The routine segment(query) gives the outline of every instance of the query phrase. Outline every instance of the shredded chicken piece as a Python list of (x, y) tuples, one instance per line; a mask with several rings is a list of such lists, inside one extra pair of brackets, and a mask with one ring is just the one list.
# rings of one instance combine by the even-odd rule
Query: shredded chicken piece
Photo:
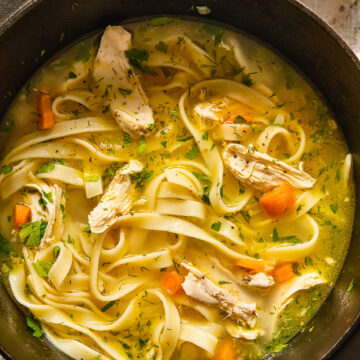
[(234, 320), (253, 327), (255, 326), (257, 314), (255, 303), (244, 303), (242, 302), (231, 294), (215, 284), (204, 275), (201, 271), (190, 265), (184, 262), (180, 264), (190, 272), (186, 275), (185, 280), (182, 284), (183, 289), (188, 296), (200, 302), (211, 305), (217, 305), (220, 309), (224, 311)]
[(93, 74), (95, 82), (94, 88), (99, 96), (103, 97), (105, 103), (110, 109), (112, 115), (122, 129), (135, 138), (148, 134), (154, 124), (152, 111), (148, 103), (147, 98), (135, 73), (131, 69), (125, 51), (131, 49), (131, 34), (120, 26), (108, 26), (102, 37), (100, 45), (94, 64), (94, 69)]
[(134, 188), (130, 178), (130, 174), (142, 171), (143, 167), (141, 163), (137, 161), (129, 161), (128, 165), (117, 171), (114, 177), (108, 186), (107, 190), (101, 198), (98, 204), (90, 213), (88, 217), (90, 228), (93, 233), (101, 233), (105, 231), (114, 224), (119, 216), (127, 214), (130, 212), (134, 202), (133, 193)]
[(26, 194), (24, 198), (24, 204), (31, 208), (31, 222), (40, 221), (47, 221), (47, 226), (40, 245), (41, 248), (55, 241), (60, 240), (62, 233), (61, 229), (62, 225), (62, 213), (60, 207), (61, 204), (64, 199), (62, 199), (63, 188), (57, 184), (49, 184), (43, 181), (25, 184), (25, 188), (35, 189), (38, 192)]
[(237, 179), (238, 179), (244, 184), (258, 191), (264, 192), (288, 182), (292, 187), (301, 189), (306, 188), (312, 188), (316, 180), (305, 172), (297, 169), (281, 161), (271, 157), (269, 155), (248, 149), (244, 146), (239, 144), (229, 144), (225, 149), (223, 153), (223, 158), (225, 164)]
[(211, 128), (218, 124), (222, 122), (222, 120), (220, 114), (223, 109), (225, 105), (225, 101), (223, 100), (221, 101), (214, 101), (212, 102), (210, 101), (199, 103), (195, 105), (194, 110), (197, 115), (202, 121), (207, 128)]
[(253, 275), (245, 275), (243, 279), (245, 284), (252, 287), (267, 288), (272, 286), (276, 283), (275, 282), (273, 277), (265, 274), (261, 272)]

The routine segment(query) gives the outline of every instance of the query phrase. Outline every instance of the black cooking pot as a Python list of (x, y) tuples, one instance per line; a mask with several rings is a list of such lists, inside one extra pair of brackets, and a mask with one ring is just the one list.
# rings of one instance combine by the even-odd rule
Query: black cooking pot
[[(294, 0), (200, 0), (194, 5), (207, 5), (212, 11), (206, 17), (236, 27), (256, 36), (271, 45), (293, 61), (316, 85), (328, 101), (335, 113), (354, 157), (355, 176), (360, 170), (360, 63), (352, 52), (336, 34), (311, 12)], [(132, 17), (165, 14), (200, 16), (192, 10), (193, 0), (79, 0), (75, 2), (71, 0), (10, 0), (8, 6), (13, 12), (0, 27), (0, 117), (4, 112), (13, 96), (30, 75), (55, 52), (85, 34), (108, 24), (118, 23)], [(329, 358), (343, 341), (347, 334), (357, 326), (360, 310), (360, 281), (358, 262), (360, 258), (360, 241), (359, 228), (360, 222), (359, 203), (357, 203), (353, 238), (345, 264), (337, 283), (323, 306), (310, 323), (307, 329), (314, 327), (312, 331), (299, 334), (283, 352), (277, 355), (277, 359), (310, 360)], [(43, 341), (34, 338), (26, 327), (24, 316), (9, 296), (5, 288), (0, 284), (0, 347), (5, 357), (18, 360), (35, 359), (39, 360), (66, 359), (67, 357)], [(360, 350), (351, 349), (351, 359), (360, 359)], [(351, 292), (346, 291), (353, 278), (355, 286)], [(0, 0), (0, 12), (7, 2)]]

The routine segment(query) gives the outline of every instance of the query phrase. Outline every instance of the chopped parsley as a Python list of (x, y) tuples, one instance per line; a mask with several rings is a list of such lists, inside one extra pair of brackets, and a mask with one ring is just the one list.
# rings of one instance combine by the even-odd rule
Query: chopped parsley
[(102, 176), (102, 180), (105, 181), (110, 177), (113, 177), (115, 175), (116, 171), (120, 169), (123, 166), (116, 164), (118, 163), (113, 163), (115, 164), (111, 164), (110, 167), (106, 168)]
[(77, 78), (77, 76), (74, 72), (70, 71), (68, 74), (68, 79), (73, 79)]
[(185, 142), (192, 139), (194, 137), (190, 136), (188, 137), (184, 138), (180, 138), (176, 140), (179, 142)]
[(240, 195), (244, 193), (245, 193), (245, 189), (241, 183), (239, 182), (238, 181), (239, 189), (239, 195)]
[(130, 64), (136, 68), (142, 70), (142, 66), (141, 63), (148, 60), (148, 53), (146, 50), (133, 48), (125, 51), (125, 54), (128, 59)]
[(53, 171), (55, 169), (55, 165), (54, 162), (50, 162), (45, 164), (44, 164), (39, 168), (37, 172), (38, 174), (43, 173), (47, 173)]
[(133, 183), (136, 183), (135, 188), (140, 188), (144, 186), (150, 179), (153, 175), (153, 171), (152, 170), (148, 171), (149, 170), (143, 170), (143, 171), (133, 174), (130, 175), (131, 179)]
[(348, 289), (347, 287), (347, 292), (351, 292), (355, 285), (354, 283), (354, 279), (352, 279), (350, 283)]
[(335, 177), (335, 181), (338, 182), (340, 181), (341, 177), (340, 171), (341, 170), (337, 169)]
[(234, 119), (234, 123), (237, 124), (243, 124), (247, 122), (245, 118), (243, 116), (239, 115)]
[(48, 223), (47, 221), (36, 221), (31, 223), (27, 223), (21, 226), (22, 227), (20, 231), (19, 232), (19, 236), (21, 240), (26, 239), (25, 245), (28, 246), (32, 247), (36, 247), (40, 245), (41, 240), (43, 237), (45, 233)]
[(53, 193), (49, 192), (42, 191), (42, 193), (47, 200), (51, 203), (53, 203), (53, 199), (52, 194)]
[(256, 74), (256, 72), (252, 72), (254, 73), (249, 73), (242, 76), (241, 80), (243, 84), (249, 87), (252, 85), (253, 85), (253, 80), (251, 79), (251, 75)]
[(9, 165), (3, 165), (1, 168), (2, 173), (5, 174), (10, 174), (8, 173), (12, 172), (13, 168), (13, 165), (7, 166)]
[(159, 42), (159, 43), (155, 45), (155, 48), (159, 51), (165, 53), (167, 53), (168, 49), (168, 46), (162, 41)]
[(211, 229), (218, 232), (219, 231), (220, 231), (222, 224), (220, 221), (216, 222), (211, 224)]
[(147, 65), (145, 65), (142, 69), (143, 72), (149, 74), (153, 76), (157, 76), (159, 74), (156, 71)]
[(122, 133), (124, 138), (124, 140), (122, 144), (124, 146), (130, 146), (132, 143), (130, 136), (128, 133), (123, 131)]
[(192, 148), (186, 153), (185, 158), (188, 158), (186, 159), (192, 160), (196, 158), (200, 153), (195, 143)]
[(29, 328), (33, 331), (33, 336), (38, 338), (42, 336), (44, 333), (38, 325), (34, 322), (32, 318), (28, 317), (26, 319), (26, 323)]
[(42, 262), (34, 263), (32, 264), (39, 276), (44, 277), (48, 277), (48, 273), (51, 268), (53, 264), (53, 262), (49, 261), (40, 261)]
[(197, 179), (205, 181), (211, 181), (208, 175), (203, 174), (196, 172), (192, 172), (192, 173)]
[(91, 231), (90, 225), (87, 225), (82, 231), (88, 234), (89, 236), (92, 232)]
[(172, 110), (171, 114), (171, 118), (175, 117), (175, 118), (179, 120), (180, 118), (180, 116), (178, 112), (178, 108), (177, 106)]
[(101, 308), (101, 312), (105, 312), (110, 309), (113, 305), (115, 305), (116, 302), (114, 301), (110, 301), (110, 302), (105, 305), (105, 306)]
[(231, 284), (231, 282), (223, 280), (218, 281), (218, 284), (221, 285), (227, 284)]
[(163, 73), (166, 79), (167, 78), (171, 76), (171, 72), (166, 68), (168, 67), (161, 66), (161, 70)]
[(248, 211), (240, 210), (239, 213), (248, 224), (250, 222), (248, 221), (252, 218), (251, 217)]
[(279, 237), (278, 232), (276, 226), (273, 230), (272, 236), (273, 242), (286, 242), (294, 244), (298, 243), (302, 243), (302, 242), (297, 236), (293, 235), (283, 237)]
[(333, 213), (336, 214), (338, 210), (338, 204), (336, 203), (332, 203), (331, 205), (330, 203), (330, 208)]
[(122, 95), (127, 96), (125, 95), (129, 95), (134, 91), (130, 89), (118, 88), (118, 90)]
[(59, 246), (55, 246), (53, 249), (53, 257), (55, 261), (59, 255), (61, 250)]

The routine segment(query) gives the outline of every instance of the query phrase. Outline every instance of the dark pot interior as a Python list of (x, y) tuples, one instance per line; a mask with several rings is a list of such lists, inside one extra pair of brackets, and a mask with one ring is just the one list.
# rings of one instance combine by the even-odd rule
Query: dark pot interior
[[(315, 16), (293, 0), (221, 0), (201, 0), (200, 4), (209, 6), (212, 11), (206, 18), (224, 22), (258, 37), (280, 51), (290, 59), (313, 81), (323, 94), (334, 111), (345, 135), (354, 158), (354, 166), (357, 188), (359, 189), (357, 174), (360, 170), (360, 103), (357, 97), (360, 92), (360, 65), (355, 56), (339, 38)], [(200, 16), (189, 9), (194, 3), (190, 0), (136, 0), (82, 0), (75, 3), (71, 0), (33, 0), (25, 3), (0, 29), (0, 99), (0, 115), (3, 114), (12, 97), (30, 75), (55, 52), (90, 31), (134, 17), (158, 14), (168, 14)], [(360, 311), (360, 287), (355, 286), (351, 292), (346, 291), (351, 280), (360, 285), (360, 275), (357, 264), (360, 257), (360, 224), (359, 202), (357, 204), (353, 237), (348, 256), (338, 281), (324, 305), (312, 320), (307, 328), (315, 327), (312, 332), (306, 331), (295, 338), (290, 345), (276, 358), (297, 360), (310, 359), (321, 359), (329, 357), (356, 324)], [(14, 359), (63, 359), (68, 358), (51, 347), (45, 341), (41, 342), (34, 338), (26, 328), (24, 316), (10, 298), (4, 287), (0, 285), (0, 347)], [(352, 358), (359, 358), (359, 354), (355, 353)], [(46, 53), (41, 56), (43, 49)]]

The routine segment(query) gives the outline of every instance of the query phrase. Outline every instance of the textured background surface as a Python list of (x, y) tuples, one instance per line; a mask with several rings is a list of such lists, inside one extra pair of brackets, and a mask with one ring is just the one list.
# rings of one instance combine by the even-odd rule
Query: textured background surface
[[(343, 38), (353, 49), (360, 58), (360, 0), (299, 0), (312, 9), (338, 32)], [(354, 335), (345, 343), (340, 352), (335, 355), (331, 360), (360, 360), (360, 330), (358, 329)], [(16, 12), (19, 7), (25, 3), (30, 3), (34, 0), (0, 0), (0, 25), (8, 15), (8, 14)], [(308, 360), (318, 360), (316, 359), (305, 359)], [(267, 2), (272, 0), (263, 0)], [(0, 360), (2, 359), (0, 355)]]
[(344, 38), (357, 54), (360, 58), (360, 0), (299, 0), (312, 9), (318, 14), (327, 22)]

